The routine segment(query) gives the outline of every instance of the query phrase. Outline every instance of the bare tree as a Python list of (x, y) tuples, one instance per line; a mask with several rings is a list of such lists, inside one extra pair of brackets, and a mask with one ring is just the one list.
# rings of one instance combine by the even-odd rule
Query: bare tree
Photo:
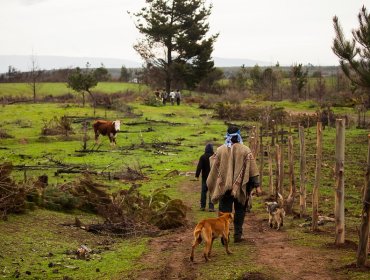
[(35, 104), (36, 100), (36, 97), (37, 93), (41, 86), (40, 81), (43, 71), (39, 68), (36, 57), (33, 54), (31, 57), (31, 68), (29, 72), (28, 79), (28, 85), (31, 90), (33, 94), (33, 101)]
[(320, 70), (315, 73), (315, 75), (316, 81), (314, 85), (314, 88), (316, 95), (317, 98), (320, 103), (321, 104), (322, 104), (323, 98), (326, 92), (326, 83), (324, 78), (323, 77), (321, 70)]

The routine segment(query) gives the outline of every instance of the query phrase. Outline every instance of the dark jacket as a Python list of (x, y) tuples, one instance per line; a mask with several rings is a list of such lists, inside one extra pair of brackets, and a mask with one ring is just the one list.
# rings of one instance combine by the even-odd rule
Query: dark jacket
[(213, 148), (212, 144), (207, 144), (205, 148), (205, 152), (200, 158), (197, 167), (195, 177), (199, 178), (200, 173), (202, 173), (202, 177), (203, 179), (207, 179), (208, 176), (210, 171), (210, 166), (209, 157), (213, 155)]

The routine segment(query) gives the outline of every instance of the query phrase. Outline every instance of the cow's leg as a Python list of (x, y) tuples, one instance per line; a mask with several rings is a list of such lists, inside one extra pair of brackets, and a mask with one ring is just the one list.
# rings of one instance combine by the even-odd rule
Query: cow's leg
[(98, 140), (99, 134), (98, 130), (94, 130), (95, 134), (95, 143), (98, 144)]
[(113, 133), (111, 133), (107, 136), (109, 136), (111, 146), (115, 146), (116, 141), (115, 143), (115, 137)]

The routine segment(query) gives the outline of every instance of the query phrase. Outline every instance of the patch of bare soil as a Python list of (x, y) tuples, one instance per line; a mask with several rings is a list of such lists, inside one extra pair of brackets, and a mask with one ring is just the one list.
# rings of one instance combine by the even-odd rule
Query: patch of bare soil
[(297, 279), (314, 280), (338, 279), (338, 276), (334, 276), (330, 269), (330, 264), (336, 257), (327, 254), (323, 254), (316, 249), (290, 244), (288, 236), (284, 231), (277, 231), (268, 227), (268, 222), (263, 220), (252, 213), (249, 213), (244, 224), (244, 230), (248, 237), (249, 241), (253, 242), (256, 248), (257, 259), (256, 260), (258, 264), (277, 271), (276, 279)]
[[(284, 230), (278, 231), (269, 228), (267, 222), (253, 213), (248, 213), (245, 221), (244, 228), (245, 236), (247, 239), (246, 246), (252, 244), (256, 247), (255, 256), (256, 266), (264, 266), (269, 273), (269, 277), (259, 272), (246, 272), (241, 279), (285, 279), (283, 280), (298, 279), (313, 280), (339, 279), (337, 275), (332, 275), (336, 272), (330, 270), (330, 263), (336, 259), (335, 252), (328, 254), (324, 254), (316, 249), (291, 244), (288, 235)], [(144, 265), (145, 269), (132, 276), (132, 279), (144, 279), (148, 280), (157, 279), (198, 279), (197, 269), (204, 264), (199, 262), (194, 264), (189, 261), (189, 257), (192, 240), (192, 227), (187, 227), (172, 232), (168, 234), (151, 240), (149, 250), (142, 258), (139, 263)], [(190, 182), (190, 181), (181, 186), (186, 201), (186, 193), (195, 192), (199, 192), (198, 182)], [(198, 203), (188, 201), (188, 205)]]
[(190, 249), (189, 245), (192, 241), (192, 229), (183, 229), (183, 231), (179, 231), (151, 240), (149, 252), (143, 256), (142, 263), (144, 263), (147, 269), (140, 271), (139, 275), (135, 275), (134, 279), (144, 279), (148, 280), (155, 279), (159, 280), (176, 279), (181, 279), (185, 280), (196, 279), (195, 272), (193, 265), (189, 260), (189, 255)]

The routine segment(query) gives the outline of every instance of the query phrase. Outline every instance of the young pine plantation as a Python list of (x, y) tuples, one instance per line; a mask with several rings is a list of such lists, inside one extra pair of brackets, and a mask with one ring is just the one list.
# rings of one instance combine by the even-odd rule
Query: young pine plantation
[[(356, 127), (357, 116), (351, 107), (321, 108), (314, 102), (271, 102), (246, 99), (238, 103), (222, 100), (219, 96), (187, 92), (183, 93), (183, 101), (179, 106), (157, 102), (149, 88), (143, 86), (118, 89), (124, 83), (102, 83), (96, 110), (87, 105), (83, 108), (76, 97), (63, 98), (65, 92), (60, 84), (45, 84), (43, 89), (55, 87), (55, 92), (42, 94), (42, 102), (34, 103), (24, 102), (22, 92), (15, 84), (1, 85), (0, 137), (0, 278), (9, 279), (276, 279), (369, 279), (369, 267), (357, 268), (356, 263), (368, 157), (368, 130)], [(212, 143), (215, 148), (223, 143), (226, 130), (229, 124), (240, 125), (244, 142), (253, 150), (261, 173), (263, 194), (259, 196), (253, 194), (253, 205), (245, 220), (244, 233), (247, 242), (230, 245), (231, 255), (226, 255), (220, 241), (215, 239), (211, 260), (206, 263), (202, 256), (203, 244), (196, 249), (194, 262), (189, 261), (194, 226), (203, 218), (216, 217), (216, 213), (199, 210), (201, 182), (195, 178), (195, 166), (207, 143)], [(278, 231), (269, 227), (265, 203), (276, 197), (278, 191), (283, 196), (287, 212), (283, 227)], [(121, 121), (121, 127), (116, 136), (117, 145), (111, 145), (107, 136), (100, 135), (96, 144), (92, 124), (97, 119)], [(344, 202), (343, 207), (336, 205), (342, 198)]]

